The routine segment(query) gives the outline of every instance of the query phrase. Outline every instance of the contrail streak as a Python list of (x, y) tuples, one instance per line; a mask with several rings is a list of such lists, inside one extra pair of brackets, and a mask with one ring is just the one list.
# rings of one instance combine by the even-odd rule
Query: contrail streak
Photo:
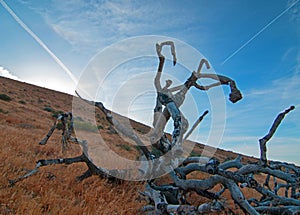
[(0, 0), (0, 2), (2, 5), (7, 11), (22, 28), (39, 44), (54, 60), (68, 75), (76, 85), (78, 82), (77, 78), (73, 75), (73, 74), (64, 64), (47, 46), (25, 23), (17, 16), (14, 12), (4, 1), (5, 0)]
[(245, 47), (251, 42), (265, 30), (271, 25), (278, 19), (283, 15), (291, 8), (296, 4), (297, 4), (299, 0), (297, 0), (286, 9), (282, 12), (276, 17), (272, 20), (259, 31), (253, 36), (245, 43), (240, 47), (224, 60), (221, 64), (222, 65), (224, 64), (234, 56)]

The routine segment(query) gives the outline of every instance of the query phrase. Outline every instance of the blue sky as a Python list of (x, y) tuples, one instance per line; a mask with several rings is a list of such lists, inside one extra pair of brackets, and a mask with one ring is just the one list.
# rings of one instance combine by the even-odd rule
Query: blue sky
[[(222, 140), (217, 145), (222, 148), (251, 155), (258, 156), (258, 139), (266, 134), (277, 114), (293, 104), (297, 108), (287, 116), (270, 142), (268, 154), (271, 159), (300, 163), (300, 97), (300, 2), (293, 0), (276, 0), (184, 1), (89, 1), (82, 0), (64, 1), (54, 0), (50, 1), (4, 0), (0, 6), (0, 71), (3, 76), (7, 76), (27, 82), (73, 94), (76, 85), (73, 80), (79, 79), (93, 58), (106, 47), (132, 37), (148, 35), (157, 35), (175, 38), (195, 48), (209, 60), (215, 72), (233, 78), (245, 97), (236, 104), (229, 103), (227, 97), (228, 89), (223, 87), (226, 98), (226, 122)], [(136, 100), (141, 103), (141, 110), (133, 109), (130, 116), (142, 122), (146, 115), (150, 115), (153, 107), (143, 106), (145, 99), (153, 99), (152, 93)], [(213, 116), (208, 116), (206, 121), (193, 134), (192, 138), (206, 143)], [(143, 66), (151, 70), (156, 67), (157, 60), (143, 61), (135, 60), (116, 69), (127, 71)], [(193, 92), (192, 96), (197, 97), (196, 108), (198, 112), (213, 108), (209, 105), (201, 104), (208, 99), (206, 94)], [(11, 9), (45, 46), (40, 43), (21, 26), (2, 4), (7, 4)], [(192, 123), (198, 115), (189, 106), (182, 109)], [(185, 71), (182, 76), (178, 75), (178, 83), (182, 83), (188, 75), (189, 71)], [(74, 75), (72, 80), (68, 71)]]

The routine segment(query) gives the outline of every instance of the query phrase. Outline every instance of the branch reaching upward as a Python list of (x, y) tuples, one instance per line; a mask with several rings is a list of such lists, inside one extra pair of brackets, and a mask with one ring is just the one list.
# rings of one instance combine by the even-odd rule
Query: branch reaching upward
[(267, 143), (272, 137), (276, 131), (281, 122), (285, 116), (286, 114), (295, 109), (295, 106), (290, 106), (290, 107), (283, 112), (282, 112), (277, 116), (272, 125), (267, 135), (266, 135), (262, 138), (259, 141), (260, 148), (261, 154), (260, 161), (262, 165), (266, 165), (267, 163), (267, 158), (266, 154), (267, 150), (266, 145)]
[(110, 123), (112, 125), (116, 128), (117, 131), (131, 139), (136, 142), (148, 160), (153, 159), (153, 157), (149, 150), (147, 148), (137, 135), (134, 132), (127, 128), (117, 120), (113, 117), (110, 111), (104, 107), (103, 103), (99, 102), (95, 102), (87, 100), (81, 97), (77, 91), (75, 91), (79, 98), (91, 105), (95, 105), (97, 107), (105, 114), (107, 119)]

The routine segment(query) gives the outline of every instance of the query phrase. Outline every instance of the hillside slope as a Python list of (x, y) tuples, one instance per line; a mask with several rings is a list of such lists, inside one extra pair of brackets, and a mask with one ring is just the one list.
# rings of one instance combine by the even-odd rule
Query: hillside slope
[[(24, 174), (29, 170), (33, 169), (37, 160), (75, 156), (80, 154), (82, 149), (77, 145), (71, 145), (66, 154), (61, 154), (60, 131), (55, 131), (53, 136), (49, 140), (47, 145), (42, 146), (37, 143), (45, 136), (55, 120), (54, 116), (61, 112), (67, 112), (72, 110), (72, 102), (73, 96), (24, 83), (0, 77), (0, 92), (1, 96), (0, 103), (0, 184), (0, 214), (126, 214), (137, 214), (143, 203), (138, 201), (138, 190), (144, 190), (144, 182), (125, 182), (118, 185), (112, 184), (95, 176), (78, 183), (75, 178), (86, 170), (86, 164), (56, 165), (40, 168), (40, 172), (19, 183), (12, 187), (8, 187), (8, 180), (16, 178)], [(97, 112), (97, 122), (100, 134), (111, 146), (114, 151), (129, 159), (136, 159), (140, 153), (136, 148), (126, 142), (112, 131), (102, 112)], [(222, 161), (238, 156), (234, 153), (218, 149), (214, 156)], [(131, 121), (131, 124), (137, 132), (146, 133), (150, 128), (137, 122)], [(200, 156), (204, 146), (198, 143), (192, 153)], [(255, 161), (257, 160), (243, 155), (243, 162)], [(197, 197), (199, 202), (206, 200)]]

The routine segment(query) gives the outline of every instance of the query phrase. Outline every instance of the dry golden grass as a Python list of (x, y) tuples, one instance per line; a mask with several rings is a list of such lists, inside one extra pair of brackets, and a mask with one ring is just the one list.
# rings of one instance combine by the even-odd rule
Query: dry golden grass
[[(0, 214), (137, 214), (144, 203), (137, 201), (138, 190), (144, 190), (144, 182), (133, 182), (127, 181), (121, 184), (112, 184), (95, 176), (88, 178), (81, 182), (76, 182), (76, 177), (83, 173), (88, 168), (82, 163), (67, 165), (57, 165), (42, 167), (38, 173), (18, 183), (12, 187), (8, 186), (8, 180), (17, 178), (35, 167), (35, 162), (40, 159), (46, 159), (77, 156), (81, 153), (79, 146), (72, 145), (65, 156), (61, 153), (60, 132), (54, 132), (47, 145), (42, 146), (37, 143), (45, 136), (55, 120), (48, 111), (44, 111), (45, 107), (50, 107), (55, 111), (71, 111), (72, 96), (65, 94), (0, 77), (0, 93), (11, 97), (12, 101), (6, 101), (0, 100), (0, 194)], [(135, 159), (140, 153), (130, 144), (130, 150), (122, 145), (126, 144), (119, 136), (109, 131), (109, 124), (102, 113), (97, 110), (97, 123), (103, 127), (100, 131), (101, 135), (114, 151), (129, 159)], [(229, 157), (236, 157), (236, 154), (222, 150), (217, 150), (216, 156), (222, 161)], [(188, 200), (195, 205), (203, 203), (207, 200), (195, 194), (191, 194)], [(130, 122), (136, 130), (144, 134), (149, 132), (149, 128), (137, 122)], [(201, 154), (203, 150), (203, 145), (196, 145), (193, 154)], [(208, 175), (202, 174), (191, 174), (195, 178), (204, 179)], [(256, 195), (253, 191), (245, 190), (245, 196)], [(169, 181), (167, 176), (158, 180), (161, 183)], [(254, 161), (254, 158), (244, 157), (245, 161)], [(229, 200), (228, 205), (234, 208), (233, 202)], [(230, 197), (230, 193), (225, 193), (225, 197)]]
[[(0, 214), (137, 214), (138, 210), (143, 204), (135, 200), (138, 196), (138, 190), (143, 190), (143, 183), (137, 182), (125, 182), (119, 185), (112, 184), (95, 176), (87, 179), (82, 182), (77, 182), (75, 178), (87, 170), (85, 164), (59, 165), (48, 166), (40, 169), (40, 172), (26, 179), (12, 187), (8, 187), (8, 180), (17, 178), (25, 173), (29, 170), (34, 168), (36, 161), (40, 159), (49, 159), (62, 157), (60, 140), (60, 132), (54, 132), (47, 145), (41, 147), (38, 143), (45, 135), (53, 123), (54, 119), (49, 112), (42, 110), (46, 107), (51, 107), (53, 110), (66, 112), (71, 110), (72, 96), (37, 87), (3, 78), (0, 78), (0, 92), (11, 97), (12, 101), (9, 102), (0, 100), (0, 106), (1, 110), (0, 115), (0, 167), (1, 171), (0, 182)], [(116, 145), (121, 143), (121, 139), (114, 137), (109, 132), (101, 131), (101, 135), (114, 141), (113, 148), (123, 154), (128, 153)], [(73, 145), (66, 154), (69, 157), (79, 155), (81, 152), (79, 146)], [(137, 155), (137, 150), (132, 150), (130, 154)], [(103, 122), (104, 127), (108, 126), (108, 122)]]

